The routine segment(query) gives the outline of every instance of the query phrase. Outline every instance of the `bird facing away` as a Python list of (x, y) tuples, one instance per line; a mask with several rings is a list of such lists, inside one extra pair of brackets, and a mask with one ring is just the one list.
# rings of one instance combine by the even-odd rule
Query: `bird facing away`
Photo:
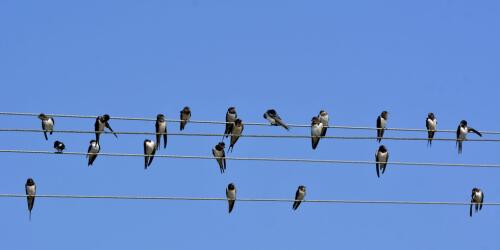
[(312, 118), (311, 123), (311, 133), (312, 147), (314, 151), (318, 145), (319, 142), (322, 135), (324, 126), (323, 125), (320, 121), (320, 118), (319, 118), (315, 116), (315, 117)]
[(220, 142), (212, 149), (212, 153), (214, 157), (216, 157), (221, 173), (224, 173), (226, 169), (226, 161), (224, 149), (225, 148), (225, 144), (224, 142)]
[(191, 112), (189, 107), (187, 106), (180, 111), (180, 130), (183, 131), (188, 121), (190, 120), (191, 116)]
[(155, 142), (148, 139), (147, 138), (144, 142), (144, 152), (145, 162), (144, 166), (146, 170), (151, 164), (153, 160), (155, 152), (156, 152), (156, 147)]
[(326, 134), (329, 124), (329, 116), (327, 112), (323, 110), (322, 109), (319, 113), (318, 117), (320, 121), (323, 125), (323, 129), (322, 130), (321, 136), (326, 136)]
[(468, 127), (467, 122), (466, 120), (462, 120), (459, 125), (457, 129), (456, 136), (456, 144), (458, 148), (458, 153), (461, 154), (462, 152), (462, 143), (467, 139), (466, 137), (468, 133), (474, 133), (481, 137), (482, 137), (482, 134), (476, 130), (470, 127)]
[(31, 213), (34, 205), (36, 192), (36, 186), (34, 181), (32, 178), (28, 178), (26, 183), (25, 185), (25, 189), (27, 197), (27, 201), (29, 213), (29, 219), (31, 222)]
[(38, 118), (41, 120), (42, 124), (42, 129), (44, 132), (44, 136), (47, 141), (48, 139), (47, 133), (50, 133), (50, 135), (52, 135), (54, 128), (55, 122), (53, 118), (48, 116), (43, 113), (42, 113), (38, 115)]
[(299, 206), (304, 199), (306, 194), (306, 187), (302, 185), (300, 185), (297, 190), (295, 196), (295, 201), (294, 201), (292, 209), (295, 210), (297, 210)]
[(385, 146), (383, 145), (381, 145), (375, 155), (376, 167), (376, 172), (378, 177), (380, 177), (380, 172), (381, 170), (383, 175), (384, 174), (387, 164), (389, 158), (389, 154)]
[(97, 157), (99, 152), (100, 152), (100, 144), (95, 140), (91, 140), (89, 143), (89, 145), (86, 157), (88, 158), (88, 165), (89, 167), (93, 165), (93, 163)]
[(224, 134), (223, 138), (226, 137), (228, 137), (231, 133), (233, 129), (234, 125), (235, 120), (236, 122), (237, 116), (237, 115), (235, 107), (229, 107), (226, 113), (226, 116), (225, 121), (226, 121)]
[(100, 136), (101, 133), (104, 132), (104, 129), (107, 128), (111, 131), (116, 138), (118, 137), (109, 124), (110, 116), (107, 114), (103, 114), (105, 115), (99, 116), (97, 117), (94, 125), (95, 129), (96, 141), (99, 142)]
[(244, 129), (244, 126), (242, 120), (238, 119), (236, 119), (234, 123), (234, 126), (232, 127), (230, 145), (228, 151), (229, 153), (229, 149), (232, 153), (234, 146), (238, 140)]
[(475, 207), (475, 212), (477, 212), (482, 209), (484, 198), (484, 193), (478, 188), (473, 188), (472, 191), (471, 199), (470, 212), (470, 217), (472, 217), (473, 208), (473, 204)]
[(432, 145), (432, 141), (434, 137), (436, 128), (437, 128), (437, 120), (434, 114), (434, 113), (430, 112), (432, 113), (428, 113), (428, 115), (426, 119), (426, 126), (428, 133), (428, 145), (430, 146)]
[(236, 189), (234, 184), (233, 183), (229, 183), (226, 189), (226, 195), (228, 202), (228, 213), (231, 213), (233, 209), (236, 199)]
[(281, 118), (274, 109), (269, 109), (264, 113), (263, 117), (269, 121), (271, 125), (276, 126), (281, 126), (285, 128), (287, 130), (289, 130), (289, 127), (283, 122)]
[(388, 112), (386, 111), (384, 111), (378, 116), (377, 121), (377, 141), (380, 143), (382, 139), (383, 138), (387, 123), (388, 116)]
[(65, 148), (65, 144), (63, 142), (59, 141), (56, 140), (54, 143), (54, 149), (56, 149), (56, 153), (62, 153)]
[(163, 136), (163, 140), (164, 148), (166, 148), (167, 144), (167, 124), (165, 118), (166, 117), (162, 114), (158, 114), (157, 117), (155, 125), (156, 130), (156, 142), (157, 150), (161, 149), (160, 148), (161, 140), (162, 134)]

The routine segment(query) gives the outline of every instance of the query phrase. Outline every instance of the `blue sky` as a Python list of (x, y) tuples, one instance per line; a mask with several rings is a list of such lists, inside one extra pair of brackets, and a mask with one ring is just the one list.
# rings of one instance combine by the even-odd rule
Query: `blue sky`
[[(500, 4), (496, 1), (471, 2), (467, 1), (194, 1), (44, 1), (1, 1), (0, 6), (0, 107), (5, 111), (148, 117), (163, 113), (169, 118), (177, 118), (182, 107), (189, 105), (197, 120), (223, 120), (228, 106), (235, 106), (244, 122), (262, 122), (265, 109), (275, 108), (286, 122), (307, 124), (322, 108), (329, 111), (332, 124), (373, 126), (381, 110), (390, 111), (389, 127), (424, 128), (426, 113), (435, 112), (441, 129), (454, 129), (463, 118), (477, 130), (499, 130), (498, 103), (500, 56)], [(292, 212), (290, 203), (237, 203), (232, 214), (228, 216), (225, 202), (66, 200), (38, 199), (29, 223), (25, 199), (0, 199), (1, 249), (108, 249), (112, 248), (129, 249), (222, 249), (297, 249), (334, 247), (342, 249), (496, 249), (500, 242), (496, 230), (500, 225), (497, 207), (486, 207), (472, 218), (468, 218), (468, 207), (311, 204), (302, 204), (298, 211)], [(228, 173), (221, 175), (214, 160), (155, 159), (150, 169), (144, 171), (142, 158), (99, 157), (91, 169), (87, 168), (85, 158), (76, 156), (1, 154), (0, 193), (23, 193), (26, 178), (34, 177), (40, 194), (145, 195), (223, 197), (226, 184), (235, 182), (240, 198), (292, 198), (298, 185), (307, 185), (309, 199), (341, 199), (451, 201), (469, 201), (472, 186), (483, 188), (487, 202), (500, 201), (500, 186), (495, 169), (419, 167), (389, 165), (385, 174), (378, 180), (373, 166), (228, 161)], [(232, 156), (364, 160), (372, 160), (378, 145), (375, 141), (350, 141), (322, 140), (316, 152), (311, 149), (309, 140), (241, 138)], [(495, 143), (467, 142), (462, 156), (457, 155), (454, 142), (437, 142), (429, 149), (424, 142), (383, 141), (395, 161), (474, 163), (500, 163)], [(42, 134), (1, 133), (2, 149), (52, 150), (53, 139), (64, 140), (69, 151), (86, 151), (91, 134), (54, 134), (47, 143)], [(172, 137), (167, 148), (159, 153), (187, 155), (209, 155), (218, 138)], [(123, 135), (116, 139), (109, 135), (102, 137), (102, 152), (141, 153), (144, 136)], [(34, 117), (1, 117), (1, 128), (39, 128), (40, 122)], [(154, 122), (130, 122), (110, 120), (115, 131), (154, 131)], [(288, 132), (281, 128), (246, 126), (245, 134), (310, 134), (308, 129), (295, 128)], [(92, 119), (56, 119), (57, 129), (93, 129)], [(221, 125), (188, 124), (185, 132), (223, 133)], [(329, 135), (375, 135), (374, 131), (328, 130)], [(425, 136), (425, 133), (400, 133), (389, 131), (386, 136)], [(178, 123), (169, 123), (169, 131), (178, 132)], [(440, 139), (454, 134), (436, 134)]]

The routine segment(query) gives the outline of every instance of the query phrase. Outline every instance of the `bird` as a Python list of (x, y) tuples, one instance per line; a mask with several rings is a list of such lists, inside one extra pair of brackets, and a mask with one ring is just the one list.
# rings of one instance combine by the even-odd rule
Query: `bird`
[(183, 108), (184, 109), (180, 111), (180, 130), (183, 131), (188, 121), (190, 120), (191, 116), (191, 112), (189, 107), (187, 106)]
[(100, 145), (96, 140), (92, 140), (88, 143), (91, 145), (89, 145), (86, 157), (88, 158), (88, 165), (89, 167), (93, 165), (93, 163), (97, 157), (99, 155), (97, 155), (100, 151)]
[(384, 174), (387, 164), (389, 158), (389, 154), (386, 147), (383, 145), (381, 145), (375, 155), (376, 167), (376, 172), (378, 177), (380, 177), (380, 169), (382, 172), (382, 174)]
[(233, 209), (236, 199), (236, 188), (234, 184), (235, 183), (229, 183), (226, 189), (226, 195), (228, 202), (228, 213), (231, 213)]
[(378, 116), (377, 121), (377, 141), (380, 143), (384, 134), (384, 130), (385, 132), (388, 117), (388, 113), (387, 111), (384, 111)]
[(62, 153), (65, 148), (65, 144), (63, 142), (56, 140), (54, 143), (54, 149), (56, 149), (56, 153)]
[(300, 185), (297, 190), (296, 193), (295, 197), (295, 201), (294, 201), (292, 209), (295, 210), (297, 210), (299, 206), (304, 199), (306, 194), (306, 187), (302, 185)]
[(456, 144), (458, 147), (458, 153), (461, 154), (462, 152), (462, 143), (467, 139), (466, 137), (468, 133), (474, 133), (481, 137), (482, 137), (482, 134), (476, 130), (470, 127), (468, 127), (467, 122), (466, 120), (462, 120), (459, 125), (457, 129), (456, 136)]
[(269, 121), (271, 125), (276, 126), (281, 126), (285, 128), (287, 130), (289, 130), (289, 127), (283, 122), (281, 118), (274, 109), (269, 109), (264, 113), (263, 117)]
[(36, 185), (33, 179), (32, 178), (28, 178), (26, 183), (25, 185), (25, 189), (27, 197), (27, 201), (29, 213), (29, 219), (31, 222), (31, 213), (34, 205), (36, 192)]
[(324, 129), (323, 123), (321, 123), (320, 118), (319, 118), (315, 116), (315, 117), (312, 118), (311, 123), (311, 132), (312, 146), (313, 150), (315, 150), (320, 140), (320, 138), (323, 132), (323, 127)]
[(325, 136), (329, 125), (329, 116), (327, 112), (323, 110), (322, 109), (319, 113), (318, 117), (323, 125), (323, 127), (322, 131), (321, 136)]
[(160, 149), (161, 139), (161, 138), (163, 134), (164, 148), (166, 148), (167, 144), (167, 124), (165, 118), (166, 117), (162, 114), (158, 114), (157, 117), (155, 125), (156, 131), (156, 140), (157, 144), (156, 145), (158, 151)]
[(426, 127), (428, 131), (428, 145), (430, 146), (432, 145), (432, 141), (434, 137), (435, 131), (437, 127), (437, 120), (433, 112), (430, 113), (429, 112), (426, 121)]
[(153, 160), (155, 152), (156, 152), (156, 147), (155, 142), (148, 139), (147, 138), (144, 142), (144, 146), (145, 164), (145, 169), (150, 166)]
[(230, 145), (228, 151), (229, 153), (229, 149), (232, 153), (234, 146), (238, 140), (244, 129), (244, 127), (243, 123), (241, 119), (236, 119), (234, 123), (234, 126), (232, 127)]
[(43, 113), (42, 113), (38, 115), (38, 117), (42, 122), (42, 129), (44, 132), (45, 139), (48, 140), (47, 132), (49, 132), (51, 136), (52, 135), (54, 128), (55, 122), (53, 118), (53, 117), (48, 116)]
[(475, 212), (477, 212), (482, 209), (484, 197), (484, 193), (478, 188), (477, 189), (476, 187), (472, 189), (471, 201), (470, 208), (470, 217), (472, 217), (473, 208), (473, 204), (475, 207)]
[(99, 142), (100, 136), (100, 134), (105, 130), (103, 129), (108, 128), (113, 134), (116, 138), (118, 137), (109, 124), (110, 116), (107, 114), (103, 114), (105, 115), (99, 116), (97, 117), (95, 123), (95, 127), (96, 141)]
[(226, 162), (224, 148), (225, 148), (225, 144), (224, 142), (220, 142), (212, 149), (212, 153), (214, 157), (216, 157), (217, 162), (218, 162), (221, 173), (224, 173), (226, 169)]
[(237, 115), (235, 107), (229, 107), (226, 114), (226, 121), (225, 130), (223, 138), (224, 140), (224, 137), (228, 137), (231, 133), (233, 129), (235, 120), (237, 119)]

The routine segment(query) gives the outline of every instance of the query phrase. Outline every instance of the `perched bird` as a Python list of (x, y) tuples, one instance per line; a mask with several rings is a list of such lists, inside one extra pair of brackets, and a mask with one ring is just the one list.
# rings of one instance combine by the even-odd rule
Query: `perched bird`
[(43, 113), (40, 113), (38, 117), (42, 122), (42, 130), (44, 130), (44, 135), (46, 140), (48, 140), (47, 132), (49, 132), (51, 136), (52, 135), (54, 128), (55, 122), (53, 118), (48, 116)]
[(293, 210), (297, 210), (299, 206), (304, 199), (306, 194), (306, 187), (302, 185), (300, 185), (296, 191), (295, 200), (293, 204)]
[(34, 181), (32, 178), (28, 178), (26, 183), (25, 185), (25, 189), (27, 197), (28, 208), (29, 212), (29, 218), (31, 222), (31, 213), (34, 205), (36, 192), (36, 186)]
[(230, 145), (228, 151), (229, 153), (229, 150), (233, 151), (234, 146), (238, 140), (244, 129), (244, 126), (242, 120), (238, 119), (236, 119), (234, 123), (234, 126), (232, 127)]
[(96, 119), (94, 127), (95, 126), (96, 141), (99, 142), (100, 136), (100, 134), (105, 130), (103, 129), (108, 128), (113, 134), (117, 139), (117, 135), (113, 130), (109, 124), (110, 116), (107, 114), (102, 115), (104, 116), (98, 116)]
[(65, 146), (63, 142), (59, 141), (56, 140), (54, 143), (54, 149), (56, 149), (56, 153), (62, 153), (65, 148)]
[(318, 116), (318, 117), (320, 121), (323, 125), (323, 127), (322, 131), (321, 136), (325, 136), (329, 125), (329, 116), (327, 112), (323, 110), (321, 110)]
[(95, 140), (91, 140), (89, 144), (91, 145), (89, 145), (86, 157), (88, 158), (88, 166), (92, 166), (94, 162), (98, 155), (97, 155), (100, 151), (100, 144)]
[(473, 188), (472, 191), (471, 199), (470, 212), (470, 217), (472, 217), (473, 208), (473, 204), (475, 207), (475, 212), (477, 212), (482, 209), (484, 197), (484, 193), (478, 188)]
[(285, 128), (287, 130), (289, 130), (289, 127), (283, 122), (281, 118), (274, 109), (269, 109), (271, 110), (267, 110), (264, 114), (263, 117), (269, 121), (271, 125), (276, 126), (281, 126)]
[(156, 147), (155, 142), (147, 139), (144, 142), (144, 146), (145, 164), (145, 168), (146, 170), (148, 166), (150, 166), (153, 160), (155, 152), (156, 152)]
[(383, 145), (381, 145), (375, 155), (376, 167), (377, 176), (380, 177), (380, 169), (382, 172), (382, 174), (384, 174), (387, 164), (389, 158), (389, 154), (385, 146)]
[(226, 122), (225, 131), (224, 133), (225, 137), (228, 137), (231, 133), (233, 129), (235, 120), (237, 119), (237, 115), (235, 107), (229, 107), (226, 114)]
[(166, 117), (162, 114), (158, 114), (157, 117), (156, 124), (155, 122), (156, 134), (156, 138), (157, 146), (156, 144), (158, 151), (160, 148), (161, 140), (162, 134), (163, 136), (164, 144), (164, 148), (166, 148), (167, 144), (167, 126), (165, 118)]
[(476, 134), (482, 137), (482, 134), (476, 130), (470, 127), (468, 127), (467, 122), (466, 120), (462, 120), (459, 125), (457, 129), (456, 136), (456, 144), (458, 147), (458, 153), (461, 154), (462, 152), (462, 144), (467, 138), (466, 139), (467, 134), (471, 132)]
[(228, 212), (231, 213), (233, 209), (236, 199), (236, 189), (234, 184), (233, 183), (229, 183), (226, 189), (226, 195), (228, 202)]
[(311, 130), (312, 148), (315, 150), (320, 140), (321, 136), (322, 135), (324, 126), (323, 125), (320, 121), (320, 118), (316, 117), (313, 117), (311, 121)]
[(428, 113), (428, 116), (426, 120), (426, 127), (428, 131), (428, 145), (430, 146), (432, 145), (432, 141), (434, 137), (435, 132), (437, 125), (437, 120), (434, 114), (434, 113), (430, 112), (432, 113)]
[(388, 112), (386, 111), (384, 111), (378, 116), (377, 121), (377, 141), (380, 143), (383, 137), (386, 127), (388, 116)]
[(188, 121), (190, 120), (191, 116), (191, 112), (189, 107), (187, 105), (186, 108), (185, 106), (181, 112), (180, 110), (180, 130), (183, 131)]
[(226, 162), (224, 149), (225, 147), (225, 143), (223, 142), (219, 142), (212, 150), (213, 156), (217, 158), (216, 159), (219, 165), (221, 173), (224, 173), (226, 169)]

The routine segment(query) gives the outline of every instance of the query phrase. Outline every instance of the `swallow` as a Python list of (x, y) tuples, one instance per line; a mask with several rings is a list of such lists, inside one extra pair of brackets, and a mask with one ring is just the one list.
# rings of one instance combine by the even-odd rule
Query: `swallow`
[(180, 130), (183, 131), (188, 121), (190, 120), (191, 116), (191, 112), (189, 107), (187, 106), (183, 108), (183, 109), (180, 113)]
[(226, 195), (228, 202), (228, 213), (231, 213), (233, 209), (236, 199), (236, 189), (234, 184), (233, 183), (229, 183), (226, 189)]
[(225, 128), (224, 137), (222, 138), (226, 137), (227, 138), (232, 131), (234, 126), (234, 123), (237, 118), (237, 115), (235, 107), (229, 107), (226, 114), (226, 124)]
[(93, 163), (97, 157), (99, 152), (100, 152), (100, 147), (99, 143), (95, 140), (91, 140), (89, 144), (91, 145), (89, 145), (86, 157), (88, 158), (88, 165), (89, 167), (93, 165)]
[(473, 133), (477, 134), (478, 136), (482, 137), (482, 134), (476, 130), (470, 127), (468, 127), (467, 122), (466, 120), (462, 120), (459, 125), (457, 129), (456, 136), (456, 144), (458, 147), (458, 153), (461, 154), (462, 152), (462, 144), (466, 139), (467, 134), (472, 132)]
[(304, 199), (306, 194), (306, 187), (302, 185), (300, 185), (296, 191), (295, 200), (293, 204), (293, 210), (297, 210), (299, 206)]
[(212, 150), (213, 156), (217, 158), (216, 159), (219, 165), (221, 173), (224, 173), (226, 169), (226, 162), (224, 149), (225, 147), (225, 143), (223, 142), (219, 142)]
[(378, 177), (380, 177), (380, 169), (382, 172), (382, 174), (384, 174), (387, 164), (389, 158), (389, 154), (385, 146), (383, 145), (381, 145), (375, 155), (376, 167), (376, 172)]
[(271, 110), (267, 110), (264, 114), (263, 117), (269, 121), (271, 125), (276, 126), (281, 126), (285, 128), (287, 130), (289, 130), (289, 127), (283, 122), (281, 118), (274, 109), (269, 109)]
[(377, 121), (377, 141), (380, 143), (384, 134), (384, 130), (385, 132), (388, 117), (388, 113), (387, 111), (384, 111), (378, 116)]
[(54, 149), (56, 149), (56, 153), (62, 153), (65, 148), (65, 146), (63, 142), (59, 141), (56, 140), (54, 143)]
[(157, 144), (156, 146), (158, 151), (160, 148), (161, 140), (162, 134), (163, 136), (164, 144), (164, 148), (166, 148), (167, 144), (167, 126), (165, 118), (166, 117), (162, 114), (158, 114), (157, 117), (156, 124), (155, 122), (156, 134), (156, 140)]
[(234, 123), (234, 126), (232, 127), (230, 145), (228, 151), (229, 153), (229, 149), (232, 153), (234, 146), (238, 140), (244, 129), (244, 126), (242, 120), (238, 119), (236, 119)]
[(31, 222), (31, 213), (34, 205), (36, 192), (36, 186), (34, 181), (32, 178), (28, 178), (26, 183), (25, 185), (25, 189), (27, 197), (28, 208), (29, 212), (29, 219)]
[(430, 112), (432, 113), (428, 113), (428, 116), (426, 120), (426, 126), (428, 133), (428, 145), (430, 146), (432, 145), (432, 141), (434, 137), (435, 131), (437, 127), (437, 120), (434, 114), (434, 113)]
[(105, 130), (103, 129), (108, 128), (113, 134), (117, 139), (117, 135), (113, 130), (109, 124), (110, 116), (107, 114), (102, 115), (104, 116), (98, 116), (96, 119), (95, 123), (95, 127), (96, 141), (99, 142), (100, 136), (100, 134)]
[(324, 126), (323, 125), (318, 117), (317, 118), (316, 116), (312, 118), (311, 123), (311, 132), (312, 146), (313, 150), (315, 150), (320, 140), (321, 134), (322, 136)]
[(323, 125), (323, 127), (322, 131), (321, 136), (325, 136), (329, 125), (329, 116), (327, 112), (323, 110), (321, 110), (318, 116), (318, 117), (320, 121)]
[(478, 188), (473, 188), (472, 191), (470, 209), (470, 217), (472, 217), (473, 208), (473, 204), (475, 207), (475, 212), (477, 212), (482, 209), (484, 197), (484, 193)]
[(38, 117), (42, 122), (42, 129), (44, 132), (45, 139), (48, 140), (47, 132), (49, 132), (51, 136), (52, 135), (54, 128), (55, 122), (53, 118), (48, 116), (43, 113), (40, 113)]
[(155, 142), (147, 139), (144, 142), (144, 146), (145, 164), (145, 168), (146, 170), (148, 166), (150, 166), (153, 160), (155, 152), (156, 152), (156, 147)]

